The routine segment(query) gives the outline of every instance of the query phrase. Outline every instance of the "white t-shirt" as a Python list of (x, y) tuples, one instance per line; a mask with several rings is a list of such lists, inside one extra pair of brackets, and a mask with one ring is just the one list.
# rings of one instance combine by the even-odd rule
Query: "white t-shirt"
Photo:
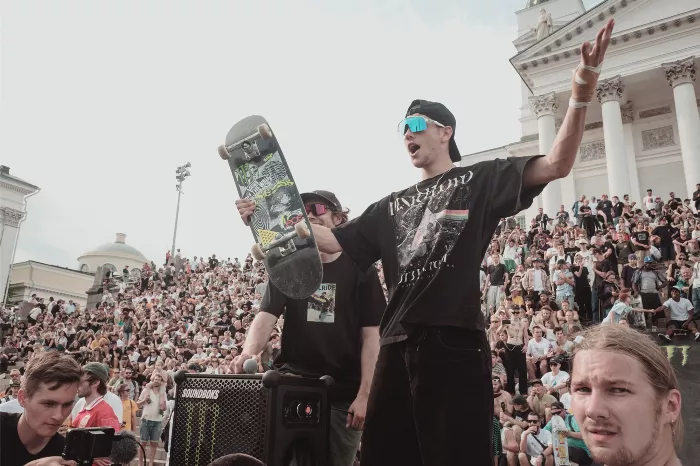
[(533, 290), (539, 292), (544, 291), (544, 282), (543, 280), (546, 275), (545, 271), (540, 269), (535, 269), (533, 273)]
[(545, 373), (541, 379), (543, 385), (547, 387), (552, 388), (561, 383), (565, 382), (569, 377), (568, 373), (560, 370), (555, 376), (552, 372)]
[(663, 305), (670, 310), (671, 320), (686, 321), (689, 317), (689, 311), (694, 311), (694, 306), (688, 299), (684, 298), (679, 298), (681, 299), (677, 302), (672, 299), (668, 299)]
[(551, 342), (544, 338), (538, 343), (534, 337), (528, 341), (527, 356), (543, 356), (547, 354), (552, 347)]
[[(563, 350), (567, 353), (571, 353), (574, 347), (574, 343), (567, 339), (563, 345)], [(559, 347), (560, 346), (555, 339), (552, 343), (553, 350), (556, 351)]]
[(23, 413), (24, 409), (19, 403), (18, 399), (14, 399), (0, 404), (0, 412), (15, 413)]
[(645, 196), (643, 200), (646, 210), (648, 210), (655, 209), (656, 205), (655, 201), (653, 196)]
[(564, 406), (566, 410), (570, 412), (571, 408), (571, 394), (568, 392), (560, 396), (560, 401)]
[[(535, 459), (541, 454), (543, 453), (544, 449), (542, 445), (546, 447), (552, 445), (552, 434), (547, 430), (541, 428), (537, 434), (531, 433), (527, 436), (527, 454)], [(532, 437), (537, 436), (537, 440)], [(532, 463), (534, 466), (534, 461)]]
[(622, 319), (626, 318), (628, 314), (632, 311), (632, 308), (625, 303), (618, 301), (613, 306), (610, 310), (607, 316), (603, 319), (603, 323), (608, 324), (615, 324), (619, 323)]

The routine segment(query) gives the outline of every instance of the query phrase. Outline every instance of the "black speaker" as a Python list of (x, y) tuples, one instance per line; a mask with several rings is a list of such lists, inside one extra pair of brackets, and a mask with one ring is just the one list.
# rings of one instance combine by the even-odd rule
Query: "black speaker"
[(174, 378), (177, 385), (169, 463), (173, 466), (197, 466), (206, 465), (223, 456), (235, 453), (247, 454), (263, 462), (268, 466), (285, 466), (293, 459), (301, 466), (327, 466), (329, 456), (330, 406), (328, 391), (334, 380), (328, 376), (316, 379), (285, 375), (272, 371), (256, 375), (222, 375), (194, 374), (179, 371)]

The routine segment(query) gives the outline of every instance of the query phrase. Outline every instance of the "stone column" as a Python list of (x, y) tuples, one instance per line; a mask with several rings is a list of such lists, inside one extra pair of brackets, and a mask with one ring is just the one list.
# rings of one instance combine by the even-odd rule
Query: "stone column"
[(700, 182), (700, 117), (697, 105), (697, 99), (693, 84), (696, 78), (696, 68), (694, 62), (694, 57), (662, 65), (665, 71), (666, 77), (673, 90), (678, 126), (687, 193), (689, 197), (694, 193), (696, 184)]
[(2, 241), (0, 251), (0, 302), (4, 302), (5, 298), (5, 293), (8, 288), (11, 272), (13, 256), (15, 249), (16, 241), (18, 240), (19, 224), (24, 217), (25, 213), (7, 206), (0, 206), (0, 229)]
[[(539, 152), (545, 155), (549, 153), (552, 147), (556, 135), (555, 118), (555, 114), (559, 106), (555, 93), (553, 92), (539, 96), (530, 96), (529, 102), (532, 109), (537, 118), (539, 138)], [(544, 213), (551, 217), (558, 212), (562, 202), (561, 185), (559, 180), (554, 180), (547, 185), (543, 191), (542, 196), (542, 205)]]
[(624, 90), (624, 86), (619, 75), (600, 82), (596, 89), (597, 97), (602, 106), (602, 113), (608, 182), (608, 194), (610, 198), (615, 195), (621, 199), (625, 193), (630, 193), (631, 189), (627, 163), (627, 157), (624, 138), (621, 107), (620, 102)]
[(631, 190), (629, 193), (622, 193), (619, 195), (630, 194), (630, 201), (636, 202), (638, 207), (641, 203), (641, 195), (634, 143), (633, 127), (634, 117), (634, 107), (632, 102), (628, 101), (626, 104), (621, 106), (624, 140), (627, 156), (626, 160), (627, 164)]

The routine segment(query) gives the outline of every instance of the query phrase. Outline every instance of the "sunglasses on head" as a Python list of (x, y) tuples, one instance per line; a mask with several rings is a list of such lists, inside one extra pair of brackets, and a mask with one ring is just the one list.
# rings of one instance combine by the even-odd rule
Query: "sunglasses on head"
[(319, 216), (331, 211), (332, 211), (327, 205), (320, 203), (310, 203), (305, 205), (305, 210), (307, 214), (312, 214), (315, 216)]
[(398, 126), (398, 130), (401, 134), (405, 134), (407, 130), (411, 130), (412, 133), (416, 133), (424, 131), (427, 129), (427, 125), (430, 121), (440, 127), (446, 127), (443, 124), (431, 119), (420, 116), (412, 116), (404, 119), (400, 122)]

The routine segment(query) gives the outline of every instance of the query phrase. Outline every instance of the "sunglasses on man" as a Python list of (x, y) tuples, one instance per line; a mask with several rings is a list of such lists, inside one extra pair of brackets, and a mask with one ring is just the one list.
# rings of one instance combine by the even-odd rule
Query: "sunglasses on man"
[(411, 130), (412, 133), (418, 133), (426, 130), (429, 122), (431, 122), (440, 127), (446, 127), (441, 123), (436, 121), (422, 116), (412, 116), (404, 119), (400, 122), (398, 126), (398, 130), (401, 134), (405, 134), (407, 130)]
[(319, 216), (324, 214), (328, 212), (332, 212), (332, 209), (326, 205), (321, 203), (310, 203), (305, 205), (305, 210), (307, 215), (312, 214), (315, 216)]

